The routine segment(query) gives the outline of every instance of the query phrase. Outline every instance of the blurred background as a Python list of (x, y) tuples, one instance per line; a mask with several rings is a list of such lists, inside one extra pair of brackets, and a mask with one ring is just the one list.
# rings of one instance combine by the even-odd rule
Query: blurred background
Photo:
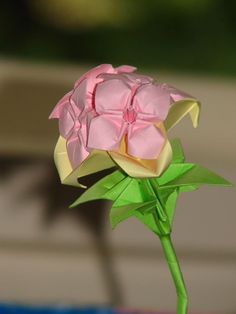
[[(48, 121), (48, 117), (55, 104), (72, 86), (75, 80), (86, 70), (101, 63), (136, 65), (140, 71), (154, 76), (161, 82), (167, 82), (193, 95), (202, 101), (202, 116), (199, 128), (194, 130), (187, 118), (170, 133), (171, 137), (181, 137), (188, 160), (210, 168), (234, 183), (236, 179), (235, 115), (236, 76), (236, 2), (232, 0), (174, 0), (170, 1), (158, 0), (9, 0), (0, 2), (0, 203), (0, 301), (33, 304), (58, 304), (114, 306), (172, 311), (175, 307), (175, 293), (171, 278), (161, 250), (159, 240), (135, 219), (130, 219), (112, 232), (108, 222), (109, 204), (102, 202), (71, 210), (67, 207), (81, 192), (77, 189), (61, 186), (53, 161), (53, 150), (58, 136), (57, 121)], [(174, 241), (190, 295), (190, 308), (193, 312), (231, 314), (236, 313), (236, 227), (235, 188), (228, 189), (207, 187), (195, 192), (181, 196), (178, 204), (173, 233)], [(99, 177), (95, 176), (84, 181), (89, 184)]]

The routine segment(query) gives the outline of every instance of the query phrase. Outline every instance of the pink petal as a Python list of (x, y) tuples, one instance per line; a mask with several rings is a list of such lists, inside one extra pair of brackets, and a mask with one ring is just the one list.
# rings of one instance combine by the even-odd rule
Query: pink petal
[[(87, 78), (92, 81), (92, 83), (93, 87), (96, 83), (95, 81), (97, 76), (101, 74), (102, 73), (114, 73), (114, 69), (111, 64), (102, 64), (98, 66), (94, 68), (93, 68), (84, 74), (80, 79), (76, 81), (75, 85), (75, 89), (85, 78)], [(90, 91), (91, 93), (91, 90)]]
[(176, 102), (180, 100), (187, 99), (194, 99), (194, 97), (180, 90), (179, 90), (172, 86), (167, 84), (163, 84), (161, 85), (163, 89), (167, 90), (170, 94), (173, 101)]
[(71, 103), (73, 106), (75, 113), (76, 117), (77, 116), (83, 111), (86, 106), (91, 107), (91, 102), (92, 101), (88, 102), (87, 91), (88, 82), (87, 79), (85, 79), (75, 88), (71, 97)]
[(88, 130), (89, 126), (91, 120), (94, 115), (92, 115), (89, 113), (81, 117), (80, 118), (80, 129), (78, 130), (80, 138), (82, 143), (85, 147), (87, 146), (87, 142), (88, 138), (87, 139), (88, 134)]
[(89, 154), (89, 153), (86, 149), (82, 143), (80, 139), (76, 133), (73, 133), (69, 140), (67, 142), (67, 150), (69, 159), (73, 169), (77, 167), (86, 159)]
[(49, 119), (58, 118), (60, 117), (61, 112), (66, 104), (70, 102), (69, 101), (73, 91), (68, 92), (66, 95), (63, 96), (63, 97), (56, 105), (53, 110), (49, 117)]
[(127, 79), (132, 83), (131, 85), (135, 84), (136, 85), (146, 84), (151, 83), (153, 82), (153, 78), (152, 78), (148, 76), (135, 73), (131, 73), (127, 74), (124, 74)]
[(70, 108), (70, 104), (67, 103), (62, 110), (60, 115), (59, 122), (59, 129), (60, 133), (64, 138), (68, 138), (73, 129), (74, 125), (74, 117), (72, 109)]
[(169, 109), (171, 101), (170, 95), (169, 92), (159, 86), (151, 84), (147, 84), (143, 86), (142, 86), (138, 89), (134, 98), (133, 104), (135, 109), (139, 112), (145, 114), (150, 115), (154, 117), (159, 120), (163, 121), (167, 116)]
[(128, 80), (125, 74), (123, 73), (103, 73), (98, 76), (98, 77), (100, 80), (99, 84), (100, 83), (104, 81), (113, 80), (119, 80), (124, 81), (127, 85)]
[(105, 113), (114, 112), (119, 111), (117, 112), (123, 111), (123, 109), (127, 106), (129, 99), (131, 95), (131, 91), (129, 87), (125, 82), (124, 80), (120, 79), (111, 79), (98, 84), (96, 91), (95, 98), (95, 108), (98, 113)]
[(129, 73), (133, 72), (137, 70), (137, 68), (132, 66), (127, 65), (123, 65), (121, 66), (120, 66), (116, 68), (115, 69), (116, 73)]
[(125, 128), (123, 124), (122, 118), (111, 115), (101, 115), (92, 119), (89, 130), (88, 143), (88, 147), (90, 148), (104, 150), (116, 150), (119, 148), (121, 140), (125, 131)]
[(165, 139), (160, 130), (156, 128), (153, 124), (147, 122), (143, 122), (137, 121), (136, 123), (129, 126), (128, 137), (127, 139), (128, 143), (128, 154), (134, 157), (144, 159), (153, 159), (157, 158), (161, 151), (165, 141)]
[(137, 88), (139, 85), (151, 83), (153, 82), (153, 79), (151, 77), (144, 75), (133, 73), (118, 72), (117, 74), (115, 73), (104, 73), (98, 76), (105, 81), (115, 79), (120, 80), (126, 83), (126, 85), (130, 86), (131, 88), (135, 86), (136, 84)]

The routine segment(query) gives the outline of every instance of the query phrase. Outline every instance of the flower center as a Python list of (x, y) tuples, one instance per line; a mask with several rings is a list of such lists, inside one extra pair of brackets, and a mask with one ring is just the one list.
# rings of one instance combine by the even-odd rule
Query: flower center
[(131, 107), (132, 108), (127, 108), (123, 115), (124, 120), (128, 123), (131, 124), (136, 121), (137, 114), (133, 108)]
[(74, 125), (74, 129), (77, 131), (79, 131), (81, 127), (81, 124), (79, 120), (78, 121), (78, 117), (75, 121)]

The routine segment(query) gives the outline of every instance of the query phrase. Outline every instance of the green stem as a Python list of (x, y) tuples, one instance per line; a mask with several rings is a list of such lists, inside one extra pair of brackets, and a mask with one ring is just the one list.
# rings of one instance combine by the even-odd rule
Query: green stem
[(164, 235), (160, 236), (161, 243), (165, 254), (166, 259), (168, 263), (171, 274), (174, 281), (178, 299), (177, 302), (177, 314), (187, 314), (188, 302), (188, 298), (186, 289), (182, 273), (179, 264), (173, 245), (171, 239), (170, 235)]
[(151, 180), (147, 180), (147, 184), (151, 192), (156, 197), (157, 203), (156, 209), (153, 213), (153, 217), (156, 225), (159, 231), (158, 233), (165, 255), (175, 285), (177, 296), (177, 314), (187, 314), (188, 302), (188, 298), (186, 289), (183, 277), (177, 257), (170, 237), (171, 227), (167, 224), (168, 222), (165, 212), (159, 198), (158, 188), (156, 184)]

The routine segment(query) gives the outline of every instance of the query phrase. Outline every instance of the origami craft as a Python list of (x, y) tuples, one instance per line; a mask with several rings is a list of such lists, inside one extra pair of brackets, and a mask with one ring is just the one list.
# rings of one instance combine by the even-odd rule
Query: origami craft
[(180, 140), (176, 139), (171, 141), (168, 138), (168, 130), (175, 126), (182, 118), (189, 114), (194, 127), (198, 126), (200, 104), (195, 98), (169, 85), (156, 83), (151, 77), (136, 73), (136, 68), (129, 66), (122, 66), (115, 68), (108, 64), (103, 64), (91, 70), (82, 76), (75, 84), (73, 89), (61, 99), (49, 117), (59, 119), (59, 126), (60, 136), (55, 149), (54, 159), (62, 183), (69, 185), (85, 188), (80, 182), (80, 178), (105, 169), (114, 168), (113, 172), (102, 179), (86, 190), (79, 199), (74, 202), (71, 207), (78, 206), (83, 203), (98, 199), (107, 199), (113, 202), (110, 213), (110, 221), (113, 229), (122, 221), (132, 216), (137, 218), (159, 237), (175, 284), (177, 295), (177, 314), (187, 314), (188, 298), (183, 278), (171, 239), (171, 232), (177, 199), (180, 193), (196, 190), (202, 185), (215, 185), (230, 186), (231, 184), (223, 178), (200, 166), (192, 163), (186, 163)]

